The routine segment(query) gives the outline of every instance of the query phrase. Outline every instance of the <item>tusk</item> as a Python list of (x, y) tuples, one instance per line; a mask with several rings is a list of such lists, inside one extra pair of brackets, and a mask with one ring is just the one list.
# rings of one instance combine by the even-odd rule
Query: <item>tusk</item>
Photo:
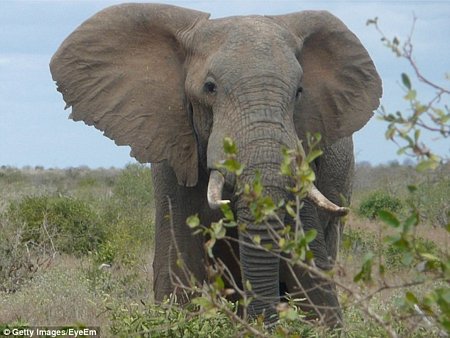
[(211, 209), (218, 209), (222, 205), (230, 203), (230, 200), (222, 200), (222, 192), (225, 180), (223, 175), (217, 170), (212, 170), (210, 174), (210, 178), (209, 179), (207, 195), (208, 203)]
[(344, 216), (348, 214), (349, 212), (349, 208), (344, 207), (340, 207), (335, 204), (325, 197), (313, 184), (311, 190), (307, 193), (307, 198), (314, 203), (319, 207), (329, 212), (337, 215), (338, 216)]

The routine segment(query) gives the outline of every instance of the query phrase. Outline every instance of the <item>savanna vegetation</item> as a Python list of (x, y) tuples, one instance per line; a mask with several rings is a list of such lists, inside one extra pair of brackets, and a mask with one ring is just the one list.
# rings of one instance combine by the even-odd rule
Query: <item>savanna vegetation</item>
[[(157, 306), (153, 304), (151, 287), (152, 279), (153, 215), (152, 186), (149, 167), (130, 163), (125, 169), (103, 169), (91, 170), (87, 168), (53, 169), (0, 167), (1, 209), (0, 232), (0, 323), (11, 325), (79, 325), (100, 326), (104, 336), (131, 336), (150, 330), (153, 336), (218, 337), (235, 336), (244, 331), (243, 324), (232, 322), (222, 311), (199, 312), (195, 305), (183, 310), (169, 303)], [(434, 255), (449, 254), (449, 237), (445, 230), (448, 221), (450, 181), (450, 165), (445, 165), (427, 174), (418, 174), (412, 165), (394, 163), (375, 167), (365, 163), (357, 164), (352, 211), (346, 225), (339, 261), (339, 280), (371, 293), (376, 284), (361, 286), (352, 280), (364, 264), (365, 255), (370, 252), (382, 255), (384, 262), (386, 280), (394, 284), (411, 283), (412, 270), (424, 263), (419, 260), (412, 265), (405, 265), (402, 252), (381, 239), (381, 231), (389, 231), (375, 215), (378, 209), (388, 209), (406, 215), (409, 203), (419, 203), (426, 212), (421, 216), (422, 224), (416, 228), (419, 243)], [(346, 323), (345, 332), (349, 337), (383, 336), (384, 329), (361, 310), (345, 292), (341, 295)], [(404, 290), (391, 289), (372, 298), (370, 306), (387, 318), (398, 310)], [(288, 312), (275, 336), (285, 336), (294, 332), (303, 336), (320, 336), (325, 333), (291, 320)], [(415, 315), (412, 322), (395, 323), (396, 330), (417, 336), (429, 337), (440, 332), (437, 328), (432, 329)], [(427, 291), (427, 285), (418, 283), (415, 287), (419, 293)], [(410, 193), (406, 187), (415, 183), (417, 190)], [(230, 311), (234, 311), (233, 304), (229, 304)]]

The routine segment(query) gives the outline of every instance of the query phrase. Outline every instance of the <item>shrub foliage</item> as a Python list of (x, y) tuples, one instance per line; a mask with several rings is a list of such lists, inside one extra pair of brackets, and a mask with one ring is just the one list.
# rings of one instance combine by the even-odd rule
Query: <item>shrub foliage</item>
[(96, 250), (99, 244), (104, 241), (106, 234), (104, 227), (91, 205), (84, 201), (75, 198), (64, 196), (28, 196), (19, 201), (11, 203), (7, 211), (7, 215), (18, 224), (24, 225), (24, 231), (22, 235), (22, 241), (26, 242), (32, 245), (40, 246), (44, 245), (51, 246), (53, 250), (64, 253), (78, 255), (82, 255)]
[(358, 211), (360, 215), (365, 217), (369, 219), (376, 219), (380, 211), (384, 210), (392, 212), (399, 212), (402, 208), (402, 202), (398, 198), (384, 192), (380, 191), (376, 191), (367, 196), (366, 198), (361, 201)]

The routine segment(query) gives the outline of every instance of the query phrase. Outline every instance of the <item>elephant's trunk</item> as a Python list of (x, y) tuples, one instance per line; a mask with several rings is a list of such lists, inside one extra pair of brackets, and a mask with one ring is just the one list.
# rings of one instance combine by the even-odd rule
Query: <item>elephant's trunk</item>
[[(246, 231), (239, 233), (240, 247), (240, 257), (242, 277), (246, 294), (252, 299), (247, 312), (252, 319), (263, 313), (266, 324), (271, 324), (277, 321), (276, 305), (279, 301), (279, 282), (280, 260), (276, 253), (277, 243), (274, 239), (272, 231), (278, 231), (283, 226), (274, 220), (269, 220), (264, 224), (256, 224), (253, 219), (249, 220), (241, 212), (238, 217), (238, 224), (246, 223)], [(272, 249), (267, 251), (256, 246), (256, 242), (263, 247), (271, 245)], [(280, 214), (282, 220), (284, 216)]]

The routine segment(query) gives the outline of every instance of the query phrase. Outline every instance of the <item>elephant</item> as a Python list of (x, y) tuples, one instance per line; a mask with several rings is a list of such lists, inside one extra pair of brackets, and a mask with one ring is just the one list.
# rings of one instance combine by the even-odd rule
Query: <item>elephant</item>
[[(217, 244), (215, 254), (227, 265), (238, 283), (252, 299), (247, 312), (253, 318), (262, 314), (267, 325), (277, 321), (276, 306), (285, 293), (304, 295), (310, 303), (304, 306), (325, 324), (331, 326), (341, 325), (342, 317), (335, 284), (298, 267), (291, 273), (279, 256), (248, 243), (258, 235), (262, 244), (275, 244), (267, 228), (280, 229), (280, 223), (270, 219), (264, 224), (256, 222), (245, 199), (238, 193), (236, 175), (228, 173), (219, 165), (224, 158), (223, 139), (229, 136), (238, 148), (236, 158), (245, 167), (239, 177), (241, 184), (252, 183), (258, 171), (266, 195), (276, 202), (290, 199), (289, 179), (280, 174), (283, 148), (292, 149), (310, 133), (320, 133), (323, 154), (312, 163), (316, 176), (315, 184), (304, 203), (300, 216), (304, 229), (315, 229), (318, 235), (310, 245), (318, 268), (326, 272), (333, 267), (342, 227), (340, 216), (347, 211), (342, 205), (350, 202), (354, 158), (352, 135), (366, 124), (379, 104), (382, 93), (381, 80), (370, 56), (359, 40), (337, 17), (326, 11), (306, 11), (274, 16), (240, 16), (212, 19), (208, 13), (164, 4), (117, 4), (101, 11), (85, 21), (64, 40), (50, 62), (52, 76), (68, 107), (73, 107), (69, 118), (97, 128), (118, 145), (130, 145), (132, 156), (142, 163), (150, 163), (155, 193), (155, 222), (154, 293), (156, 302), (179, 291), (173, 277), (186, 281), (177, 260), (181, 257), (187, 270), (199, 281), (207, 280), (209, 262), (204, 250), (205, 238), (186, 225), (187, 216), (197, 214), (203, 225), (211, 224), (222, 217), (219, 205), (229, 203), (238, 223), (246, 224), (246, 232), (232, 227), (227, 234), (236, 240), (230, 246)], [(288, 223), (290, 216), (281, 210), (277, 215)]]

